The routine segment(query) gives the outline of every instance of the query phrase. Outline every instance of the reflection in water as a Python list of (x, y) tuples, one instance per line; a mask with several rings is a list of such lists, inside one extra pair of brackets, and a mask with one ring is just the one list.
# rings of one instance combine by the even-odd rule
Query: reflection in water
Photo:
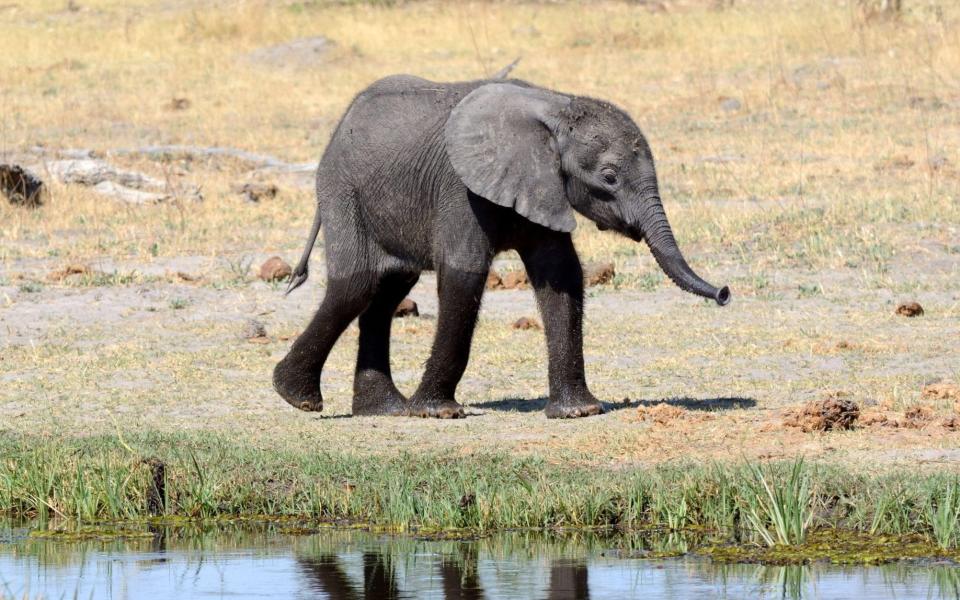
[(960, 597), (960, 569), (952, 565), (893, 564), (882, 567), (719, 565), (695, 557), (648, 561), (638, 558), (661, 548), (686, 545), (675, 535), (668, 537), (512, 532), (472, 541), (437, 541), (375, 535), (358, 531), (324, 530), (312, 535), (287, 535), (276, 524), (237, 528), (154, 528), (150, 539), (72, 542), (41, 540), (0, 528), (0, 598), (105, 598), (120, 600), (145, 597), (219, 598), (327, 598), (338, 600), (426, 598), (460, 600), (511, 598), (547, 599), (748, 597), (753, 598)]

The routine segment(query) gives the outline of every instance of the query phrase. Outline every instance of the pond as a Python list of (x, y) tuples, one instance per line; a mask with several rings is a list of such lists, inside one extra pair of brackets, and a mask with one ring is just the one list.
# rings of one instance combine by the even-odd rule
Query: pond
[(686, 549), (683, 536), (570, 532), (505, 532), (477, 539), (445, 540), (381, 534), (352, 529), (290, 527), (286, 524), (143, 526), (128, 531), (130, 538), (78, 539), (74, 536), (35, 537), (27, 526), (0, 528), (0, 598), (88, 599), (167, 598), (320, 598), (343, 599), (378, 598), (494, 599), (653, 598), (960, 598), (960, 568), (952, 564), (898, 563), (874, 567), (841, 567), (824, 564), (804, 566), (722, 565), (694, 555), (654, 558)]

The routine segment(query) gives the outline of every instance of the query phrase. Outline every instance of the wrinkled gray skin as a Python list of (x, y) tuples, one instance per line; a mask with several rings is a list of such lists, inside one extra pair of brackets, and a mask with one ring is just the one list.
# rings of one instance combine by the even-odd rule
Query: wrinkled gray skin
[[(317, 213), (305, 253), (294, 273), (291, 290), (307, 278), (307, 260), (322, 222), (328, 269), (328, 286), (321, 307), (274, 372), (274, 389), (293, 406), (306, 410), (321, 411), (320, 371), (333, 344), (353, 319), (359, 317), (359, 343), (352, 410), (355, 415), (409, 415), (454, 418), (464, 414), (454, 394), (466, 366), (473, 332), (491, 261), (498, 252), (512, 248), (520, 254), (535, 293), (545, 326), (549, 359), (549, 401), (545, 411), (548, 417), (577, 417), (602, 413), (602, 406), (587, 388), (582, 351), (583, 272), (571, 239), (575, 210), (599, 226), (647, 243), (661, 268), (682, 289), (726, 305), (730, 298), (728, 288), (716, 289), (695, 274), (681, 255), (661, 204), (651, 150), (639, 129), (623, 111), (606, 102), (549, 91), (515, 79), (439, 84), (411, 76), (390, 76), (358, 94), (335, 131), (319, 165), (317, 177)], [(408, 400), (395, 388), (389, 369), (389, 339), (392, 314), (425, 269), (438, 272), (439, 312), (435, 341), (420, 386)]]

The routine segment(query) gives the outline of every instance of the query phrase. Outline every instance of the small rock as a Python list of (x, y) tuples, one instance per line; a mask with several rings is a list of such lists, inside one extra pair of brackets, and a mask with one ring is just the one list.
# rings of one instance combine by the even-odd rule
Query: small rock
[(503, 282), (501, 276), (495, 270), (491, 269), (488, 274), (488, 275), (485, 287), (489, 290), (502, 289), (503, 287)]
[(278, 256), (273, 256), (260, 266), (259, 278), (265, 281), (280, 281), (290, 277), (292, 273), (292, 267)]
[(928, 168), (932, 171), (937, 171), (946, 166), (949, 162), (948, 158), (943, 154), (937, 154), (932, 156), (928, 159), (927, 164)]
[(181, 280), (185, 282), (195, 282), (200, 281), (201, 277), (181, 271), (176, 271), (176, 277)]
[(166, 104), (165, 108), (169, 110), (176, 111), (180, 111), (189, 109), (191, 105), (191, 101), (187, 98), (177, 97), (173, 97), (170, 102)]
[(854, 428), (860, 416), (860, 409), (854, 401), (841, 397), (841, 394), (833, 394), (826, 399), (810, 401), (798, 409), (788, 412), (783, 422), (785, 426), (801, 428), (805, 432), (817, 431), (848, 430)]
[(908, 302), (898, 306), (896, 310), (896, 314), (908, 317), (922, 316), (924, 314), (924, 310), (920, 304), (916, 302)]
[(514, 271), (509, 272), (504, 276), (502, 278), (502, 284), (504, 289), (526, 289), (529, 285), (529, 281), (526, 272), (522, 270)]
[(734, 112), (738, 111), (742, 108), (742, 104), (739, 100), (735, 98), (725, 97), (720, 97), (720, 105), (721, 109), (727, 112)]
[(420, 313), (416, 302), (409, 298), (406, 298), (401, 301), (394, 313), (394, 318), (401, 318), (413, 316), (418, 317)]
[(240, 331), (239, 336), (243, 339), (250, 340), (267, 338), (267, 332), (264, 324), (258, 320), (252, 319), (248, 319), (244, 323)]
[(512, 324), (512, 329), (525, 330), (540, 330), (543, 328), (537, 320), (526, 317), (521, 317)]
[(243, 196), (246, 201), (253, 203), (258, 203), (262, 200), (275, 198), (278, 192), (277, 185), (255, 182), (249, 182), (242, 184), (236, 184), (230, 187), (236, 193)]
[(90, 274), (94, 271), (89, 266), (81, 264), (71, 264), (62, 269), (48, 273), (47, 280), (53, 282), (62, 281), (72, 275), (81, 275)]
[(0, 194), (5, 195), (11, 204), (35, 208), (42, 205), (44, 190), (44, 183), (32, 173), (15, 164), (0, 164)]
[(945, 419), (941, 424), (944, 428), (951, 431), (955, 431), (960, 430), (960, 416), (955, 415)]
[(613, 263), (596, 263), (587, 265), (584, 269), (584, 276), (587, 287), (602, 285), (609, 283), (615, 278), (615, 268)]

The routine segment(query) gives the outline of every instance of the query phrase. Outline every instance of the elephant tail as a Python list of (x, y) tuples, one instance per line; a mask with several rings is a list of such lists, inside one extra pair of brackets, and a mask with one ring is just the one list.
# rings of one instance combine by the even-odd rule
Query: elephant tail
[(308, 279), (309, 273), (308, 263), (321, 227), (321, 216), (320, 207), (318, 203), (316, 210), (313, 223), (309, 234), (307, 243), (303, 253), (291, 276), (290, 281), (285, 293), (286, 296), (302, 284)]

